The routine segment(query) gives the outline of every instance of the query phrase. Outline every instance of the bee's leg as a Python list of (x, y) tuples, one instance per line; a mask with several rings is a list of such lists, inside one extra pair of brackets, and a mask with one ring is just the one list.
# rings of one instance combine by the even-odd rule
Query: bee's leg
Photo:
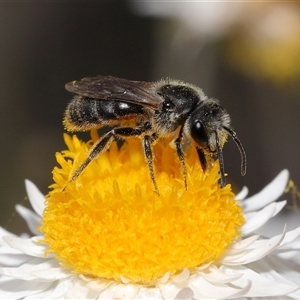
[[(149, 135), (144, 135), (143, 140), (143, 147), (144, 153), (148, 166), (150, 174), (151, 179), (156, 193), (159, 195), (159, 193), (155, 177), (155, 174), (153, 162), (152, 143), (158, 138), (156, 134), (154, 132), (151, 136)], [(115, 129), (115, 133), (116, 135), (125, 136), (141, 136), (141, 135), (151, 131), (151, 126), (149, 122), (146, 122), (146, 123), (137, 128), (119, 128)]]
[(183, 127), (181, 127), (178, 137), (176, 138), (174, 142), (176, 149), (178, 157), (180, 162), (183, 175), (184, 179), (184, 184), (187, 191), (187, 175), (186, 166), (184, 158), (184, 156), (181, 145), (182, 140), (183, 136)]
[[(159, 193), (155, 177), (155, 174), (153, 162), (152, 143), (157, 139), (157, 135), (153, 133), (150, 137), (149, 135), (144, 135), (143, 140), (143, 145), (144, 153), (148, 166), (150, 174), (151, 179), (156, 193), (159, 195)], [(125, 137), (134, 136), (140, 136), (150, 131), (151, 133), (151, 128), (150, 123), (146, 123), (144, 124), (138, 128), (129, 128), (131, 127), (118, 128), (114, 129), (114, 135), (119, 136)]]
[(153, 156), (152, 149), (151, 145), (154, 139), (154, 136), (152, 137), (148, 135), (145, 135), (143, 139), (143, 147), (145, 156), (148, 166), (150, 172), (150, 176), (153, 184), (154, 186), (155, 191), (159, 196), (159, 193), (155, 177), (154, 167), (153, 162)]
[(200, 147), (196, 147), (196, 149), (199, 159), (203, 172), (205, 172), (207, 168), (207, 163), (206, 158), (204, 152)]
[(144, 126), (139, 128), (123, 127), (115, 128), (106, 133), (105, 135), (96, 142), (90, 151), (89, 155), (79, 168), (77, 169), (72, 177), (71, 181), (74, 181), (83, 171), (89, 164), (92, 160), (93, 160), (100, 154), (108, 148), (114, 139), (118, 136), (124, 137), (133, 136), (138, 136), (149, 129), (146, 124)]
[(92, 160), (93, 160), (102, 152), (108, 147), (110, 146), (111, 142), (115, 139), (115, 135), (114, 130), (111, 130), (96, 142), (93, 147), (92, 147), (88, 156), (85, 160), (75, 172), (72, 177), (70, 181), (74, 181), (83, 171), (89, 164)]

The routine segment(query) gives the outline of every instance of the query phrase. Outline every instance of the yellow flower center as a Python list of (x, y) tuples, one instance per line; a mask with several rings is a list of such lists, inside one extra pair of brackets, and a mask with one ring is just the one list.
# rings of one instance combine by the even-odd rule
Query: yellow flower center
[(54, 183), (46, 199), (46, 204), (41, 229), (45, 236), (45, 241), (63, 265), (80, 274), (120, 281), (123, 277), (135, 283), (151, 284), (168, 272), (175, 274), (180, 272), (185, 268), (192, 269), (202, 264), (212, 262), (222, 255), (228, 246), (239, 237), (239, 232), (244, 220), (242, 210), (235, 200), (229, 184), (222, 188), (217, 184), (219, 167), (217, 163), (203, 174), (195, 149), (186, 149), (187, 179), (188, 189), (185, 188), (179, 162), (172, 148), (167, 143), (159, 142), (154, 146), (155, 164), (155, 174), (160, 195), (156, 194), (149, 176), (149, 170), (144, 158), (140, 140), (131, 137), (119, 150), (114, 142), (109, 150), (90, 163), (80, 176), (74, 182), (69, 180), (79, 166), (85, 159), (92, 144), (79, 141), (76, 136), (64, 135), (68, 150), (56, 154), (60, 168), (55, 167), (53, 171)]

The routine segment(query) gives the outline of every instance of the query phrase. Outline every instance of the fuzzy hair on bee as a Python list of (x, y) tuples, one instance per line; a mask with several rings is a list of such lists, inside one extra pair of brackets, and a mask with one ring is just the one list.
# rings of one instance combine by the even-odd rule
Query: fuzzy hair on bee
[(73, 93), (74, 97), (67, 106), (63, 123), (67, 131), (84, 131), (109, 126), (110, 130), (93, 145), (86, 159), (74, 173), (71, 180), (75, 180), (82, 173), (89, 163), (109, 147), (113, 140), (133, 136), (139, 137), (142, 141), (142, 146), (155, 192), (159, 195), (159, 191), (156, 181), (153, 160), (152, 146), (160, 138), (171, 138), (181, 166), (185, 186), (187, 190), (186, 167), (184, 157), (183, 145), (186, 140), (195, 146), (204, 173), (209, 166), (208, 160), (219, 160), (220, 170), (220, 186), (223, 187), (226, 183), (222, 148), (227, 140), (228, 136), (232, 137), (240, 152), (241, 158), (241, 174), (246, 175), (246, 154), (241, 142), (231, 127), (231, 121), (229, 115), (216, 99), (207, 97), (202, 89), (192, 84), (168, 78), (156, 82), (134, 81), (111, 76), (89, 77), (67, 83), (65, 87), (69, 92)]

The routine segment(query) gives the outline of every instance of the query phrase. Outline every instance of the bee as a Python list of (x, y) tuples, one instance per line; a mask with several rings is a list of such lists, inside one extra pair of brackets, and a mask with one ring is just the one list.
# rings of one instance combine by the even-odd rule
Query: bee
[[(94, 144), (85, 160), (72, 176), (71, 181), (75, 180), (89, 164), (93, 160), (104, 151), (109, 148), (112, 142), (118, 138), (137, 137), (141, 138), (143, 151), (155, 192), (159, 194), (154, 168), (152, 146), (160, 138), (171, 138), (181, 166), (185, 186), (187, 189), (187, 174), (183, 149), (184, 141), (189, 141), (195, 146), (203, 172), (207, 170), (209, 160), (215, 161), (219, 159), (220, 173), (219, 185), (223, 188), (226, 182), (222, 149), (229, 135), (233, 138), (239, 150), (241, 157), (241, 174), (246, 175), (246, 154), (241, 142), (231, 127), (231, 120), (229, 115), (216, 99), (207, 97), (201, 89), (195, 85), (172, 79), (162, 79), (156, 82), (133, 81), (111, 76), (96, 76), (70, 82), (65, 85), (66, 90), (75, 95), (67, 107), (63, 123), (67, 131), (86, 131), (108, 125), (111, 129)], [(126, 124), (126, 120), (131, 120), (133, 125)]]

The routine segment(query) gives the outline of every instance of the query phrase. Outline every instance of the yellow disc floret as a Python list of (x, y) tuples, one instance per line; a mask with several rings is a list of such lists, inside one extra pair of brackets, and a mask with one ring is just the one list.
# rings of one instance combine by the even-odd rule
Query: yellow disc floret
[(202, 264), (212, 262), (222, 255), (228, 246), (239, 237), (239, 232), (244, 220), (241, 208), (235, 201), (229, 184), (221, 189), (217, 183), (219, 167), (217, 163), (203, 174), (196, 152), (192, 149), (187, 149), (187, 189), (186, 191), (179, 162), (174, 150), (167, 143), (159, 142), (154, 146), (155, 164), (155, 174), (160, 195), (155, 193), (139, 139), (131, 138), (119, 149), (114, 142), (108, 151), (102, 154), (89, 165), (75, 181), (69, 181), (73, 173), (85, 159), (92, 142), (86, 143), (79, 141), (76, 136), (72, 137), (65, 135), (65, 139), (68, 149), (56, 155), (60, 168), (55, 167), (53, 173), (55, 183), (51, 186), (51, 190), (47, 197), (43, 220), (43, 224), (40, 229), (45, 234), (45, 241), (63, 265), (80, 274), (119, 281), (124, 277), (135, 283), (151, 284), (168, 272), (175, 274), (186, 268), (191, 270)]

